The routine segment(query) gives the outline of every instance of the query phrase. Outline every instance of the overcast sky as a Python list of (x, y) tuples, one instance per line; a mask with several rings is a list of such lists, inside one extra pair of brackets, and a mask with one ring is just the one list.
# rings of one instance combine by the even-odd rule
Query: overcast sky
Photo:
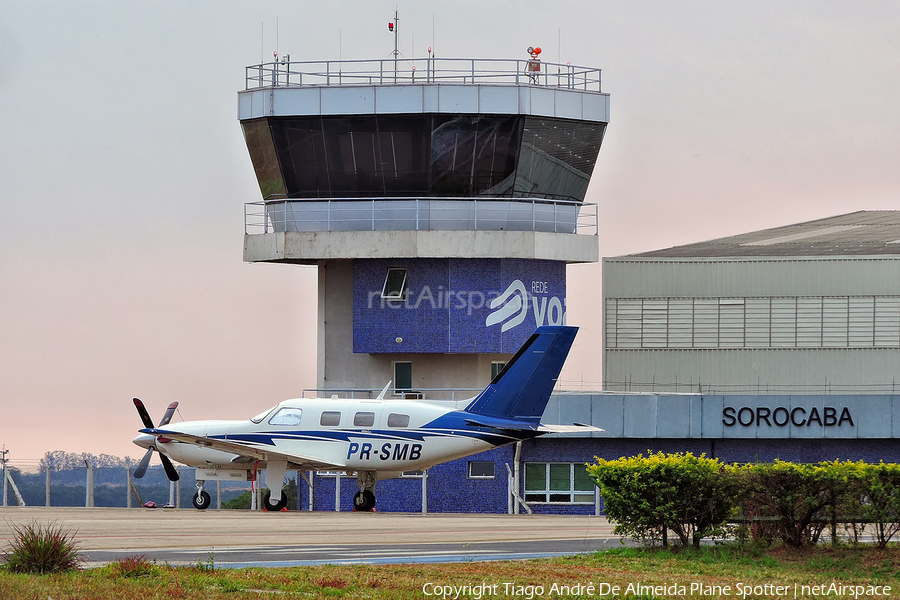
[[(611, 121), (586, 200), (600, 205), (600, 255), (612, 257), (865, 209), (900, 209), (900, 4), (892, 2), (793, 2), (403, 1), (260, 2), (217, 0), (30, 2), (0, 0), (0, 439), (14, 459), (39, 458), (49, 450), (141, 456), (130, 442), (140, 424), (130, 399), (139, 395), (157, 420), (168, 403), (178, 399), (183, 419), (246, 418), (315, 384), (315, 268), (281, 265), (253, 265), (242, 263), (243, 205), (261, 198), (236, 115), (237, 91), (244, 87), (244, 67), (278, 52), (295, 60), (387, 58), (394, 46), (386, 25), (399, 5), (402, 54), (422, 56), (431, 45), (439, 57), (525, 58), (527, 45), (542, 46), (544, 60), (599, 67), (611, 99)], [(583, 327), (562, 377), (571, 386), (600, 387), (600, 265), (569, 266), (568, 322)]]

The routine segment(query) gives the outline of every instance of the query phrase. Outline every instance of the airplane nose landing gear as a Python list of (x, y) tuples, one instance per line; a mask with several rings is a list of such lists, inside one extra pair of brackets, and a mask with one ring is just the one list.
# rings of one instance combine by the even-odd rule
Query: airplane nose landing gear
[(199, 510), (206, 510), (211, 505), (211, 497), (204, 489), (204, 481), (198, 479), (197, 484), (198, 492), (192, 497), (192, 503), (195, 508)]
[(376, 502), (374, 491), (377, 480), (373, 472), (365, 471), (357, 473), (357, 479), (360, 490), (354, 497), (353, 502), (355, 510), (361, 512), (368, 512), (374, 509)]

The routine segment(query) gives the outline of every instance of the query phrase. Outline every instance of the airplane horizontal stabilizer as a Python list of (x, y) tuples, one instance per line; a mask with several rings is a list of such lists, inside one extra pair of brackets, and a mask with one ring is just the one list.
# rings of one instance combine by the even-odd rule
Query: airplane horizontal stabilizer
[(600, 428), (584, 424), (562, 425), (553, 425), (541, 424), (537, 430), (541, 432), (550, 433), (574, 433), (597, 432), (604, 432), (605, 430)]
[(537, 424), (530, 422), (504, 419), (494, 418), (482, 415), (475, 418), (463, 420), (467, 425), (513, 431), (530, 431), (535, 432), (539, 431)]
[(284, 460), (310, 470), (328, 470), (343, 469), (347, 466), (324, 459), (311, 456), (284, 452), (258, 443), (251, 445), (246, 441), (238, 442), (163, 429), (142, 429), (140, 432), (226, 452), (256, 461)]

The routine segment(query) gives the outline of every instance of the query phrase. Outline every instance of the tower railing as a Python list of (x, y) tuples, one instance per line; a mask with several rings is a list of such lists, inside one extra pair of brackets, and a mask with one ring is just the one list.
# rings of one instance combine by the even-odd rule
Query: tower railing
[(523, 231), (594, 235), (598, 235), (598, 212), (596, 204), (533, 198), (484, 198), (438, 197), (416, 198), (381, 197), (375, 198), (298, 199), (279, 199), (245, 204), (244, 217), (245, 234), (260, 234), (276, 232), (364, 231)]
[(442, 58), (429, 57), (416, 59), (385, 59), (334, 61), (295, 61), (285, 60), (258, 64), (245, 67), (245, 90), (278, 87), (425, 84), (471, 84), (480, 83), (516, 85), (531, 85), (597, 92), (601, 92), (601, 69), (528, 59), (506, 59)]

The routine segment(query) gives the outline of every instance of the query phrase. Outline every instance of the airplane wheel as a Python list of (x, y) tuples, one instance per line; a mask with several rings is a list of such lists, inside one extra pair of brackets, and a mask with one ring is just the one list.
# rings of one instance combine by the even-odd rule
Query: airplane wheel
[(206, 492), (201, 490), (197, 494), (193, 496), (192, 501), (194, 507), (199, 510), (203, 510), (208, 509), (211, 503), (211, 499), (210, 495)]
[(278, 512), (286, 507), (287, 500), (286, 496), (282, 491), (281, 499), (277, 503), (273, 504), (270, 501), (271, 497), (271, 493), (268, 489), (264, 494), (263, 503), (264, 507), (266, 511), (274, 512)]
[(362, 512), (374, 510), (376, 499), (374, 493), (369, 490), (363, 490), (356, 494), (353, 501), (355, 510)]

